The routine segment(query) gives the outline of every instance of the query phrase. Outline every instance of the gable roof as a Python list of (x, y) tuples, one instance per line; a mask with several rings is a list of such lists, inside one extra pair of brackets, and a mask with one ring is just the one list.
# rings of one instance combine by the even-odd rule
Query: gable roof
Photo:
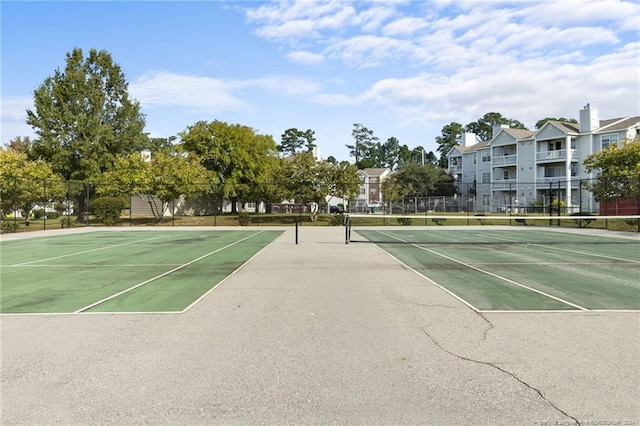
[(640, 116), (636, 116), (632, 117), (624, 117), (615, 119), (607, 120), (600, 120), (600, 128), (596, 130), (596, 132), (625, 130), (636, 125), (640, 124)]
[(384, 174), (391, 171), (389, 168), (366, 168), (359, 171), (371, 177), (372, 176), (380, 176)]

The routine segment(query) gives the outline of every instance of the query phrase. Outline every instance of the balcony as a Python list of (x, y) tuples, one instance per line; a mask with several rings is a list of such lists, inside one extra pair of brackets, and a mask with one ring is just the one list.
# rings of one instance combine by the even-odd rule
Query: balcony
[[(545, 151), (537, 152), (536, 157), (536, 161), (559, 161), (566, 160), (567, 152), (566, 148), (561, 150)], [(571, 150), (571, 160), (579, 160), (579, 150)]]
[(450, 165), (449, 168), (449, 173), (461, 173), (462, 171), (462, 166), (458, 165)]
[(515, 190), (516, 188), (516, 183), (517, 183), (516, 179), (505, 179), (501, 180), (494, 180), (492, 183), (492, 189), (495, 190)]
[(496, 156), (492, 157), (492, 165), (496, 166), (497, 165), (515, 165), (517, 162), (517, 155), (513, 154), (515, 155), (510, 155)]

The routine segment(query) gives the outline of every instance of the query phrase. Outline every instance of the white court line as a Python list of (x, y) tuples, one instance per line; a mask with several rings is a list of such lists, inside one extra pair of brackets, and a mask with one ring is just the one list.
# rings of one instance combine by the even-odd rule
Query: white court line
[(112, 295), (86, 306), (72, 313), (80, 313), (103, 303), (151, 282), (170, 274), (218, 252), (235, 245), (263, 232), (262, 230), (257, 232), (239, 240), (220, 248), (199, 257), (191, 261), (170, 270), (124, 290)]
[(465, 300), (448, 289), (439, 284), (432, 279), (426, 276), (405, 263), (387, 251), (383, 249), (376, 244), (376, 248), (392, 258), (405, 268), (411, 271), (439, 288), (449, 294), (457, 300), (467, 306), (471, 309), (476, 312), (482, 312), (476, 307)]
[[(640, 264), (640, 261), (603, 255), (598, 254), (594, 253), (588, 253), (576, 250), (567, 249), (546, 245), (542, 243), (525, 243), (532, 246), (533, 246), (568, 252), (571, 253), (580, 254), (589, 256), (621, 261), (627, 263), (636, 263)], [(502, 241), (515, 242), (519, 242), (517, 241), (499, 237), (493, 236), (487, 236), (486, 237)]]
[(164, 234), (163, 236), (159, 236), (130, 242), (92, 249), (53, 257), (31, 261), (7, 266), (11, 267), (15, 267), (27, 265), (66, 257), (74, 256), (87, 253), (92, 252), (124, 246), (150, 240), (167, 237)]
[(284, 233), (281, 233), (278, 237), (273, 240), (257, 252), (250, 258), (215, 285), (178, 313), (184, 313), (190, 309), (222, 284), (228, 280), (246, 265), (259, 254), (276, 241), (281, 238)]
[(426, 248), (399, 238), (381, 231), (377, 231), (389, 237), (394, 238), (402, 242), (407, 243), (422, 250), (426, 251), (477, 271), (526, 289), (539, 294), (584, 311), (589, 310), (585, 308), (565, 300), (536, 289), (517, 282), (474, 266)]

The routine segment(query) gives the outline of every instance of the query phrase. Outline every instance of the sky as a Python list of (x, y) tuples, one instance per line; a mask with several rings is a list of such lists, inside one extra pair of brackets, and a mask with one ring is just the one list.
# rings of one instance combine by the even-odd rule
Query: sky
[(145, 132), (154, 137), (171, 137), (200, 121), (220, 121), (252, 127), (257, 133), (271, 135), (278, 144), (285, 129), (313, 130), (322, 156), (354, 161), (345, 145), (354, 143), (351, 135), (355, 122), (369, 128), (382, 143), (393, 136), (411, 148), (420, 147), (436, 152), (436, 140), (445, 125), (455, 122), (465, 125), (492, 111), (522, 122), (531, 130), (542, 117), (579, 118), (579, 110), (588, 103), (599, 110), (601, 119), (640, 115), (640, 5), (637, 1), (611, 0), (506, 1), (490, 0), (260, 1), (1, 1), (0, 6), (1, 30), (1, 135), (3, 145), (18, 136), (35, 138), (35, 131), (26, 124), (26, 109), (33, 109), (33, 91), (65, 64), (65, 56), (75, 47), (108, 51), (127, 77), (129, 95), (139, 102), (146, 121)]

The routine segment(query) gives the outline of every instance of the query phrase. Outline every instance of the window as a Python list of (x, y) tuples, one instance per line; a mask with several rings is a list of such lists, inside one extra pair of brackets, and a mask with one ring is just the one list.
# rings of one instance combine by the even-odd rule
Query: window
[(603, 135), (601, 138), (601, 149), (605, 149), (609, 148), (610, 145), (614, 143), (618, 144), (618, 135), (616, 134), (610, 134), (608, 135)]
[(484, 163), (490, 162), (491, 160), (491, 156), (489, 151), (486, 151), (482, 153), (482, 157), (481, 161)]
[(486, 184), (491, 183), (491, 176), (489, 172), (486, 172), (482, 173), (482, 178), (481, 183)]
[(374, 188), (370, 189), (371, 196), (372, 195), (378, 194), (377, 193), (377, 189)]
[(363, 185), (360, 189), (360, 193), (361, 195), (365, 195), (366, 192), (364, 191), (366, 191), (364, 186)]
[(472, 164), (475, 165), (477, 164), (477, 156), (474, 154), (472, 157)]
[(378, 178), (376, 177), (370, 177), (369, 182), (373, 184), (373, 183), (377, 183), (378, 182)]
[(504, 170), (503, 173), (503, 178), (504, 180), (508, 180), (509, 178), (509, 174), (508, 170)]
[(485, 206), (490, 206), (491, 199), (489, 194), (483, 194), (482, 197), (482, 205)]

